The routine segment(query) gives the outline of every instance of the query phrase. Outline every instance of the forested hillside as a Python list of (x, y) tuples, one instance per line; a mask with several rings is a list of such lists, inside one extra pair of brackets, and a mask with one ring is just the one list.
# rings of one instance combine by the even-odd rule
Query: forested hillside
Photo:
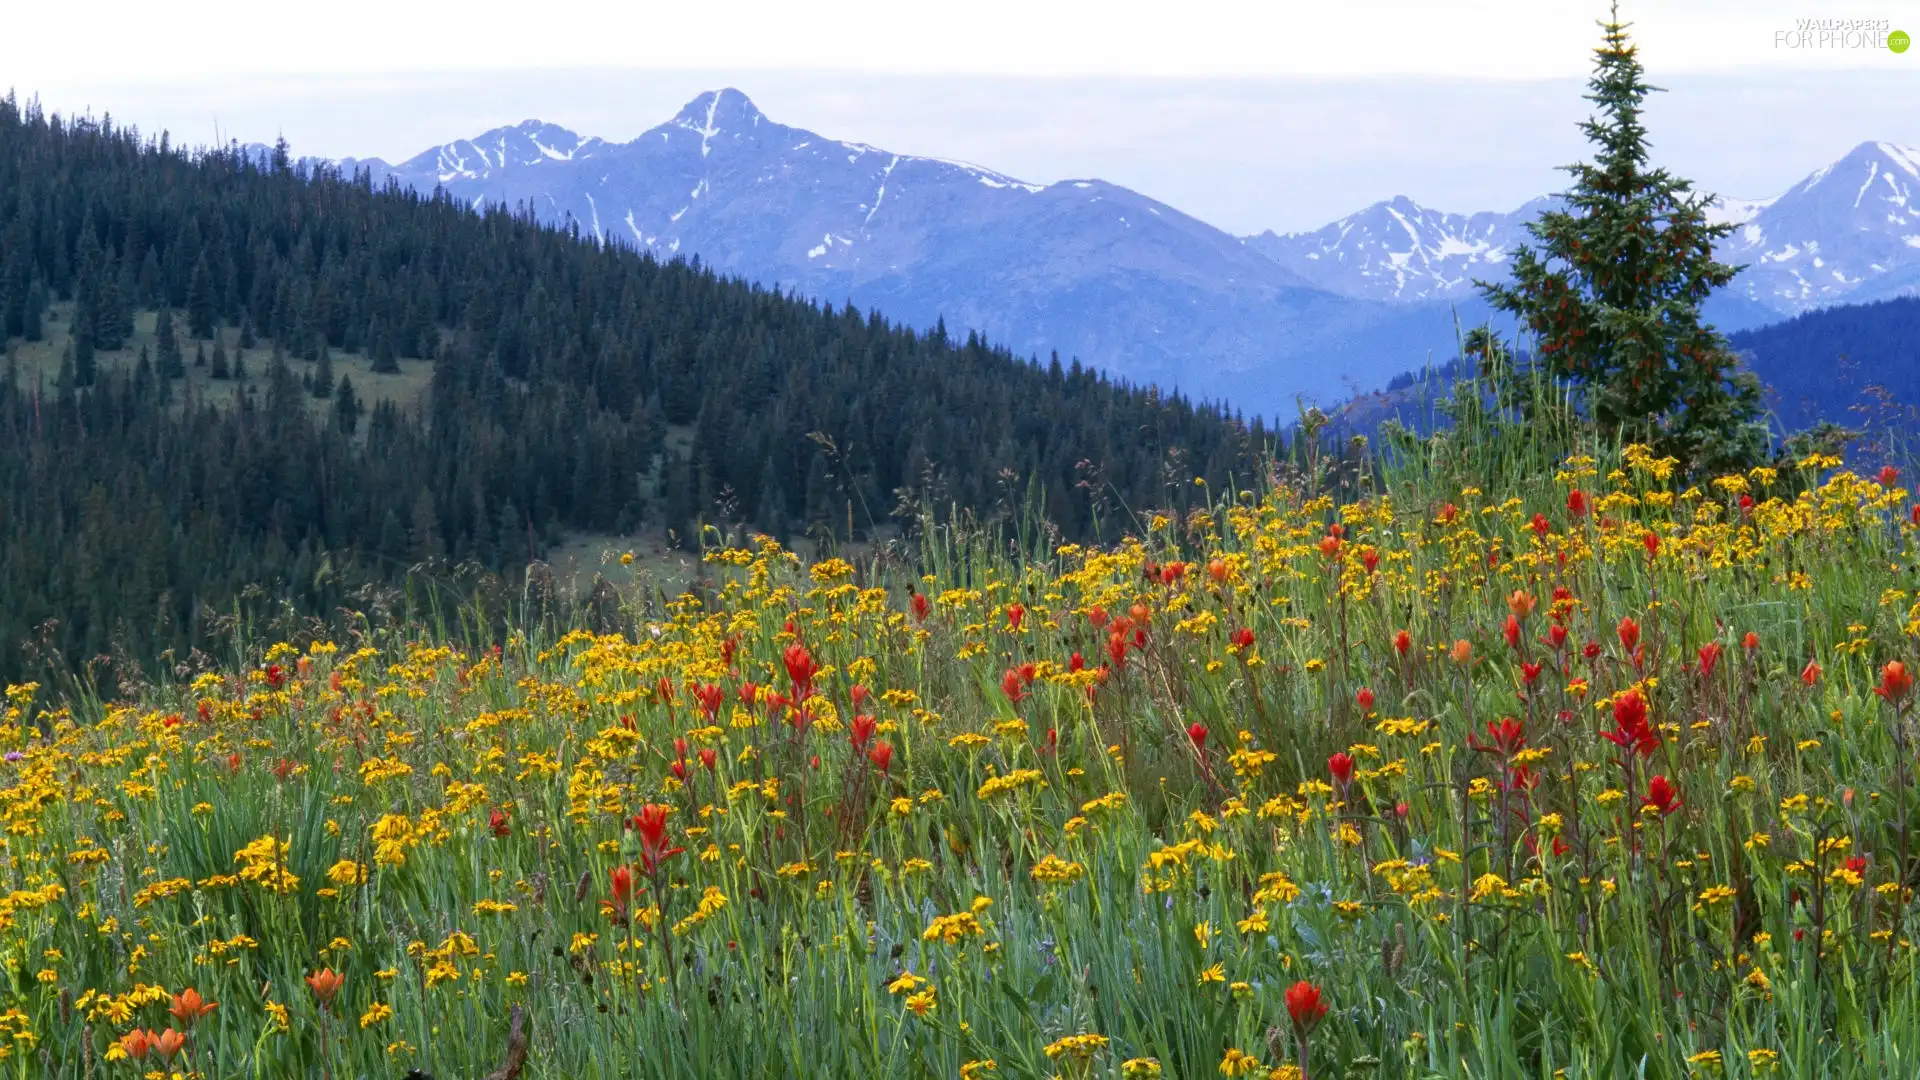
[(1096, 514), (1177, 503), (1199, 474), (1218, 481), (1253, 470), (1268, 436), (1259, 425), (1059, 364), (1035, 365), (979, 342), (915, 335), (854, 311), (812, 306), (678, 263), (667, 264), (540, 227), (527, 218), (292, 168), (283, 149), (265, 162), (231, 149), (188, 154), (103, 121), (63, 121), (8, 99), (0, 104), (0, 585), (0, 677), (29, 663), (16, 644), (29, 636), (73, 659), (115, 649), (138, 658), (200, 642), (207, 611), (231, 611), (241, 595), (326, 616), (368, 583), (388, 582), (434, 556), (512, 572), (572, 529), (616, 533), (669, 527), (685, 539), (703, 522), (752, 526), (787, 538), (809, 530), (866, 535), (906, 503), (984, 508), (1033, 496), (1068, 535), (1092, 533)]
[(1860, 305), (1843, 305), (1809, 312), (1787, 321), (1731, 335), (1732, 345), (1750, 355), (1752, 366), (1771, 389), (1770, 401), (1781, 423), (1790, 430), (1824, 419), (1855, 428), (1915, 419), (1915, 407), (1920, 405), (1920, 298), (1901, 298)]

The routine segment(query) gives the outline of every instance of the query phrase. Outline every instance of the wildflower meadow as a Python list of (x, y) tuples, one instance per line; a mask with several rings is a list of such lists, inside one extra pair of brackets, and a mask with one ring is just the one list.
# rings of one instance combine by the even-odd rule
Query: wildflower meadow
[(1568, 460), (1519, 492), (1464, 489), (1419, 501), (1384, 488), (1341, 501), (1286, 485), (1214, 495), (1182, 519), (1157, 514), (1121, 543), (1017, 550), (930, 534), (913, 574), (834, 557), (808, 566), (766, 538), (706, 552), (711, 584), (622, 633), (520, 631), (492, 646), (436, 636), (275, 644), (243, 663), (121, 702), (8, 687), (0, 797), (5, 817), (3, 1076), (63, 1077), (1287, 1077), (1910, 1076), (1920, 1050), (1912, 828), (1919, 512), (1896, 469), (1852, 471), (1832, 457), (1685, 485), (1670, 462), (1631, 448)]

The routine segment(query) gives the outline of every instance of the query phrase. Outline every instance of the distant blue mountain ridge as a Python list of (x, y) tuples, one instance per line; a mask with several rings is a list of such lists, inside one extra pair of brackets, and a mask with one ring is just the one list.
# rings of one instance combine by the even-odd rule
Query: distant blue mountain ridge
[[(1547, 199), (1505, 213), (1447, 214), (1397, 197), (1309, 233), (1236, 237), (1137, 192), (1091, 178), (1036, 185), (972, 164), (895, 153), (774, 123), (736, 89), (702, 93), (670, 120), (622, 144), (533, 120), (438, 146), (398, 164), (349, 158), (331, 164), (474, 204), (525, 205), (544, 221), (667, 258), (696, 256), (716, 271), (829, 302), (850, 302), (908, 325), (976, 331), (1022, 355), (1078, 359), (1114, 374), (1266, 415), (1291, 414), (1297, 399), (1330, 404), (1385, 385), (1394, 375), (1452, 357), (1457, 330), (1489, 319), (1472, 281), (1504, 279), (1506, 257)], [(1750, 268), (1709, 304), (1708, 315), (1724, 331), (1746, 330), (1831, 304), (1920, 294), (1920, 151), (1868, 142), (1773, 200), (1722, 200), (1715, 213), (1741, 226), (1720, 255)]]

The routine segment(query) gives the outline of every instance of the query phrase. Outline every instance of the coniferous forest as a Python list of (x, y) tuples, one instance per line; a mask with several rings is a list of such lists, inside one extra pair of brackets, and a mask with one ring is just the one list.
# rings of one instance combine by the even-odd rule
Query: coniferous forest
[(179, 655), (206, 642), (208, 616), (263, 605), (327, 618), (369, 585), (392, 585), (421, 565), (483, 567), (510, 580), (566, 534), (665, 530), (694, 545), (704, 524), (847, 542), (930, 508), (1026, 506), (1070, 537), (1094, 535), (1101, 517), (1179, 503), (1197, 475), (1217, 483), (1256, 471), (1270, 435), (1220, 410), (1116, 382), (1076, 364), (1026, 362), (977, 340), (916, 333), (848, 308), (838, 310), (536, 225), (525, 212), (465, 206), (290, 163), (286, 149), (185, 151), (103, 120), (63, 120), (10, 97), (0, 104), (0, 564), (0, 679), (56, 657)]

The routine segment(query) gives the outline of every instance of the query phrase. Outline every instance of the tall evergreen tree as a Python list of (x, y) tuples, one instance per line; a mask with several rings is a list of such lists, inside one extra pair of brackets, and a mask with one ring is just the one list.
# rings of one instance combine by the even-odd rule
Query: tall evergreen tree
[(1757, 463), (1765, 454), (1769, 439), (1760, 418), (1760, 383), (1740, 368), (1724, 337), (1702, 320), (1701, 305), (1715, 289), (1728, 285), (1740, 268), (1715, 261), (1712, 246), (1735, 226), (1708, 223), (1711, 195), (1693, 193), (1690, 182), (1649, 164), (1649, 145), (1641, 111), (1651, 87), (1615, 6), (1605, 24), (1587, 97), (1599, 111), (1580, 126), (1595, 148), (1594, 160), (1565, 167), (1574, 179), (1564, 208), (1545, 212), (1528, 228), (1538, 247), (1522, 246), (1513, 251), (1511, 284), (1476, 283), (1495, 309), (1517, 315), (1535, 337), (1536, 356), (1554, 377), (1571, 381), (1603, 434), (1647, 442), (1696, 471), (1722, 472)]
[(311, 374), (311, 395), (317, 398), (324, 399), (332, 397), (335, 389), (331, 352), (323, 339), (319, 349), (319, 355), (314, 369)]
[(156, 319), (156, 351), (158, 367), (161, 374), (170, 379), (182, 377), (185, 373), (182, 349), (176, 335), (171, 312), (163, 307)]
[(342, 373), (334, 398), (333, 413), (335, 422), (341, 431), (350, 436), (357, 432), (362, 407), (351, 382), (350, 375)]

